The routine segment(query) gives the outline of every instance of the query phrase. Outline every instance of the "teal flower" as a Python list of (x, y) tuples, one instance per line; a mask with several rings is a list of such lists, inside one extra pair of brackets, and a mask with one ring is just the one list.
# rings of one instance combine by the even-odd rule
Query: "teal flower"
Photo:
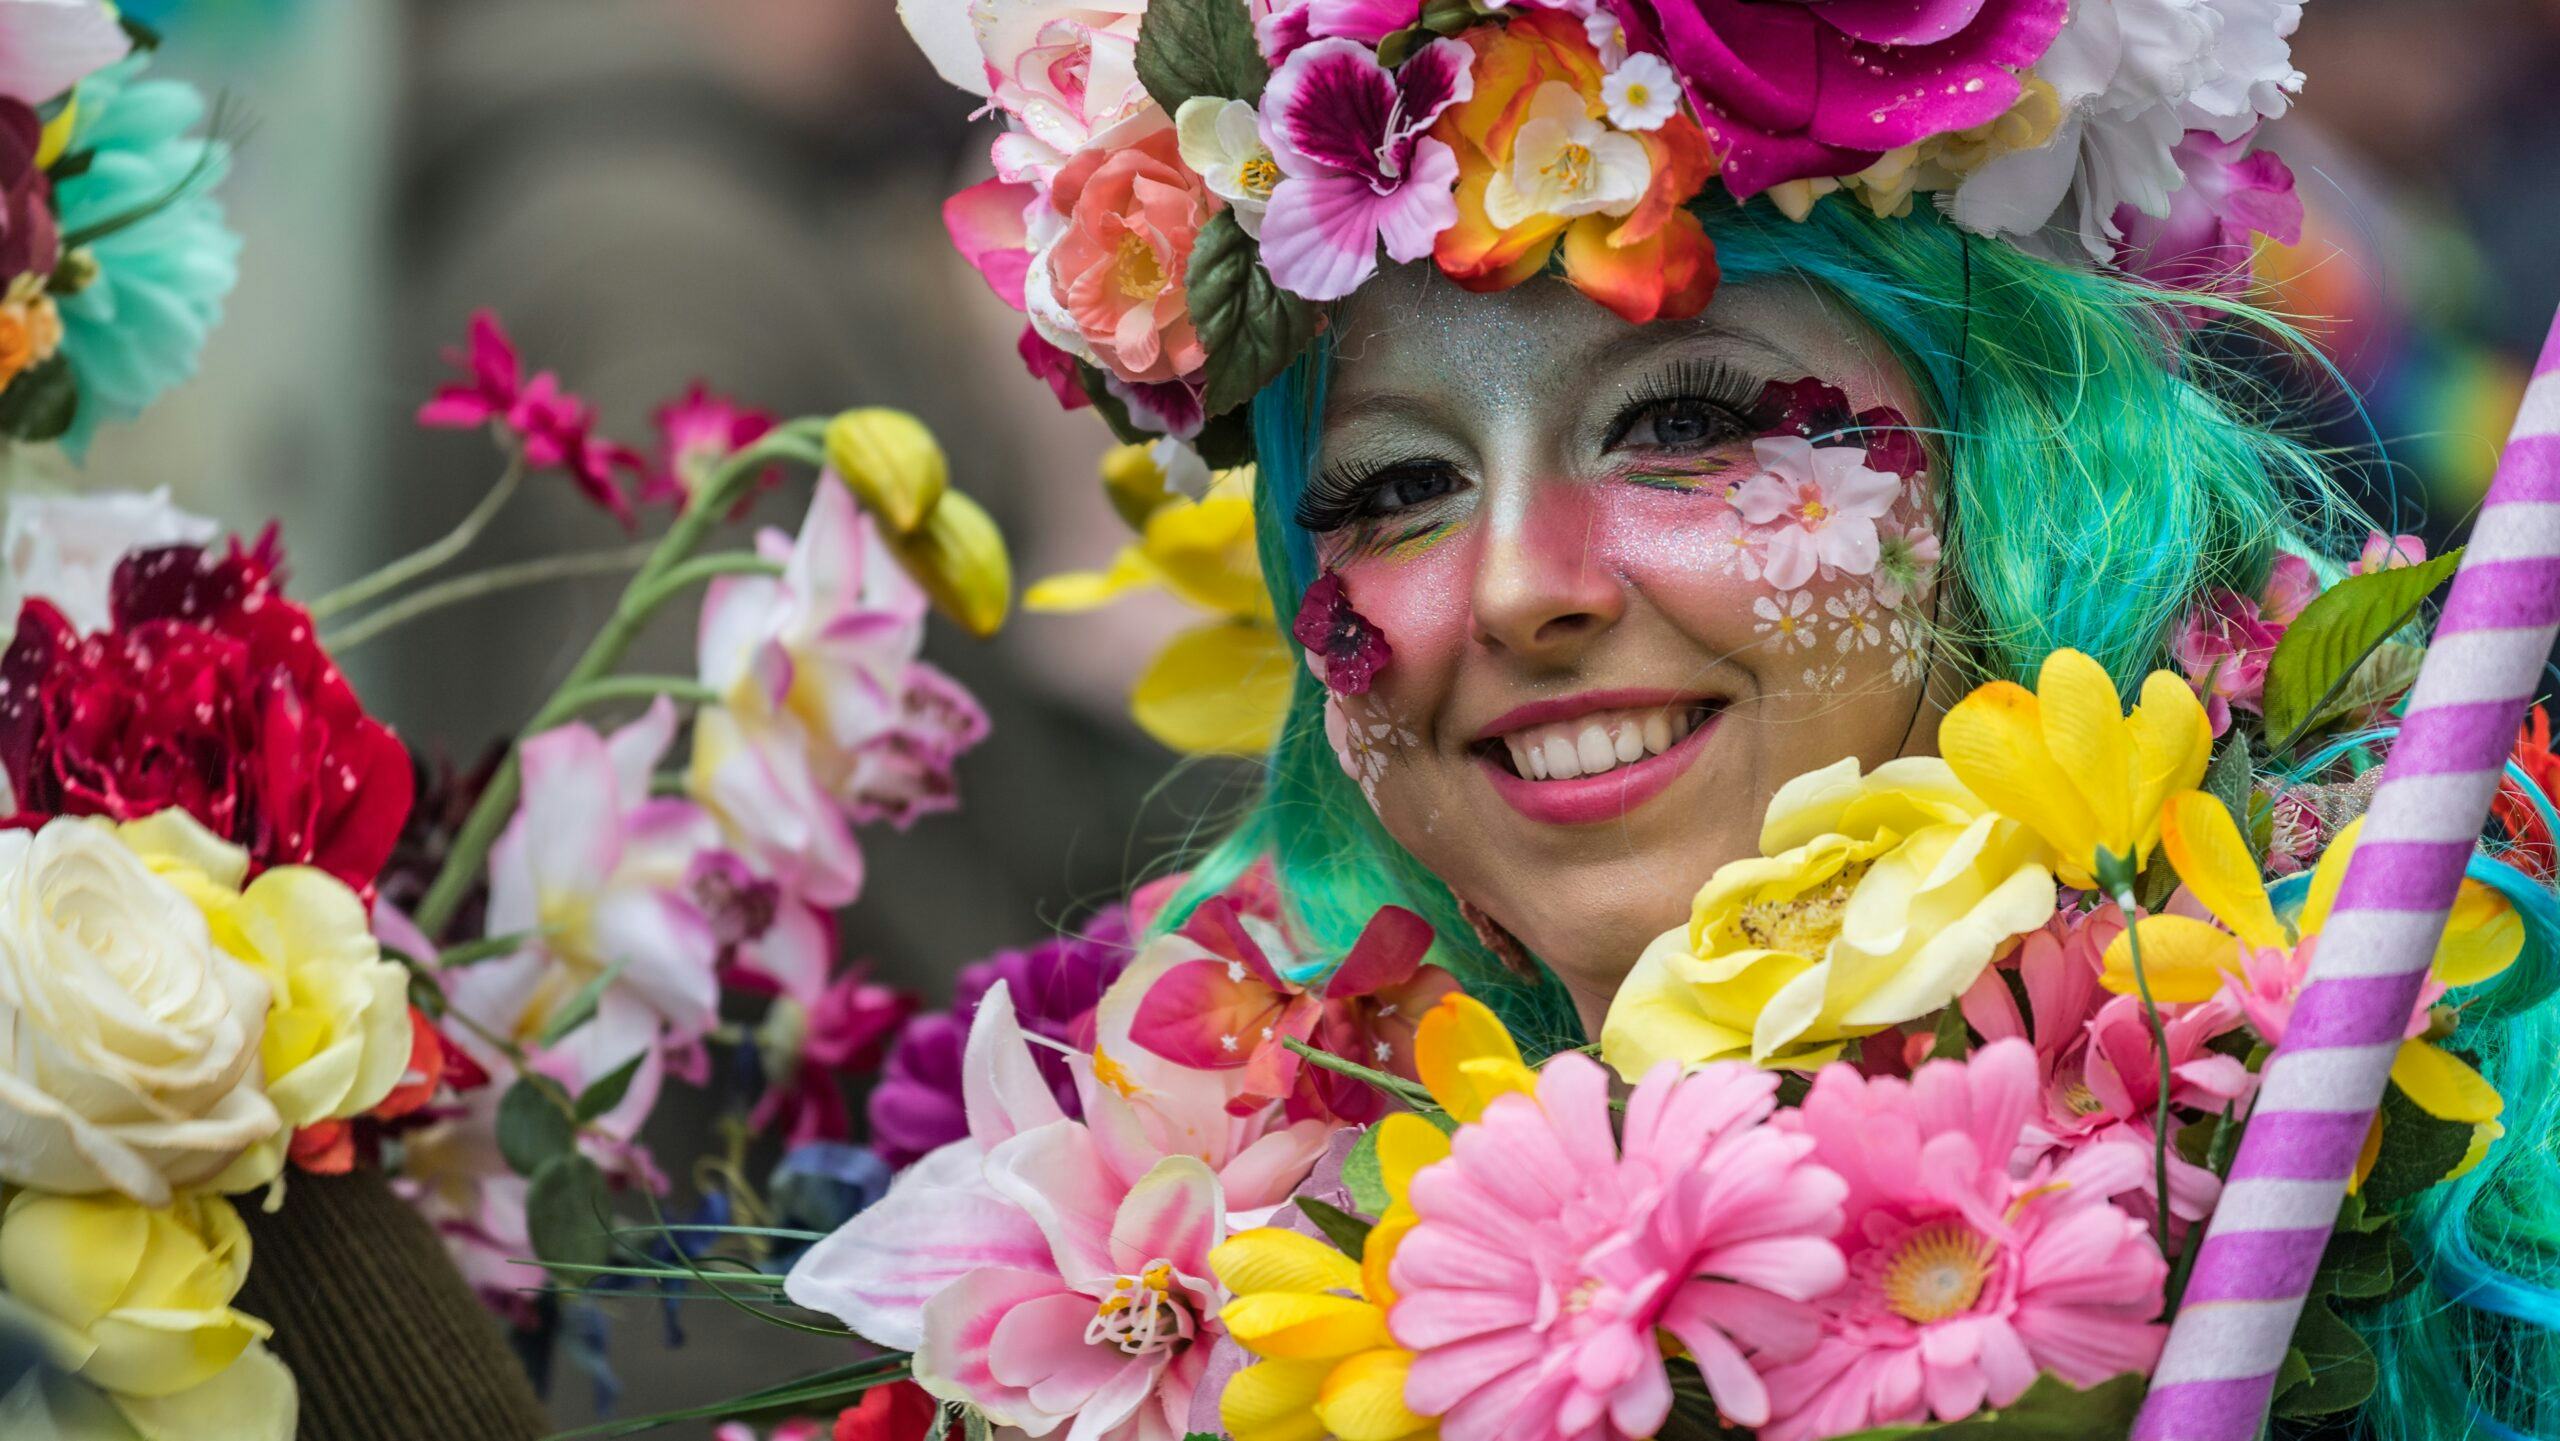
[(95, 279), (59, 301), (66, 356), (80, 393), (77, 416), (63, 444), (79, 455), (101, 422), (131, 420), (161, 394), (192, 375), (236, 279), (240, 238), (227, 228), (213, 191), (228, 170), (229, 150), (221, 141), (193, 133), (207, 116), (203, 95), (184, 81), (140, 79), (149, 57), (138, 53), (87, 78), (78, 88), (78, 112), (64, 165), (75, 172), (56, 183), (56, 206), (65, 243), (95, 264)]

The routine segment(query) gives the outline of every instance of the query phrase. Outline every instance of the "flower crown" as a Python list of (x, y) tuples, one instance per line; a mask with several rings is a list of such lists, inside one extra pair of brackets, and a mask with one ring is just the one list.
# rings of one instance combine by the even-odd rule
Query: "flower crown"
[(1884, 216), (1906, 215), (1922, 192), (1958, 226), (2061, 260), (2111, 267), (2171, 288), (2231, 292), (2246, 283), (2253, 234), (2297, 241), (2302, 209), (2282, 159), (2250, 148), (2260, 123), (2281, 116), (2303, 80), (2289, 60), (2300, 0), (902, 0), (901, 18), (939, 72), (1006, 119), (991, 151), (997, 176), (951, 197), (944, 216), (957, 247), (1027, 323), (1018, 349), (1066, 407), (1096, 406), (1125, 441), (1164, 435), (1193, 444), (1212, 467), (1249, 458), (1241, 407), (1322, 329), (1321, 305), (1350, 296), (1389, 260), (1424, 258), (1467, 289), (1493, 292), (1552, 271), (1632, 323), (1696, 315), (1717, 288), (1715, 247), (1689, 204), (1718, 179), (1736, 202), (1761, 197), (1798, 221), (1835, 192)]

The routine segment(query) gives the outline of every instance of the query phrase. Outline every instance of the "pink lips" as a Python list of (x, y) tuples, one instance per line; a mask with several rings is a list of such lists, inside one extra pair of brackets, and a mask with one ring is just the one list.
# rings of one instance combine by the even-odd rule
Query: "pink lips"
[[(1702, 754), (1704, 738), (1718, 726), (1724, 712), (1716, 707), (1684, 737), (1665, 751), (1597, 775), (1564, 780), (1533, 780), (1516, 774), (1488, 754), (1478, 758), (1497, 794), (1528, 819), (1549, 825), (1580, 826), (1616, 821), (1661, 793)], [(1607, 709), (1632, 709), (1679, 704), (1696, 698), (1668, 692), (1614, 691), (1539, 703), (1510, 712), (1485, 728), (1480, 739), (1491, 739), (1516, 729)]]

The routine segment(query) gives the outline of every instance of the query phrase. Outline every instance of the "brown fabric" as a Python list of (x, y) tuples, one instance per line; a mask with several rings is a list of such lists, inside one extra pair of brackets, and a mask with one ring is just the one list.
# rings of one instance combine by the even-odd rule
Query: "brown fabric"
[(254, 1241), (249, 1277), (235, 1305), (275, 1327), (270, 1345), (294, 1373), (301, 1393), (299, 1441), (532, 1441), (553, 1429), (492, 1315), (472, 1293), (425, 1222), (394, 1195), (379, 1172), (360, 1170), (338, 1178), (292, 1174), (283, 1208), (272, 1216), (259, 1211), (256, 1195), (242, 1197), (239, 1207)]

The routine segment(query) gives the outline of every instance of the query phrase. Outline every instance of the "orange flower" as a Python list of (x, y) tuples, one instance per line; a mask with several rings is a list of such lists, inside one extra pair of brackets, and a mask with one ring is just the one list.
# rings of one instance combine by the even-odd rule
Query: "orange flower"
[[(1475, 27), (1459, 37), (1475, 52), (1472, 97), (1442, 115), (1433, 132), (1459, 157), (1458, 221), (1438, 238), (1434, 257), (1443, 272), (1472, 291), (1499, 291), (1544, 270), (1561, 244), (1567, 280), (1632, 323), (1693, 315), (1705, 306), (1719, 279), (1711, 240), (1687, 206), (1713, 172), (1713, 152), (1696, 121), (1677, 113), (1652, 131), (1608, 131), (1597, 143), (1641, 145), (1648, 167), (1645, 188), (1633, 204), (1590, 209), (1538, 205), (1515, 169), (1524, 132), (1556, 101), (1549, 87), (1562, 86), (1579, 98), (1589, 126), (1605, 128), (1601, 60), (1578, 21), (1558, 11), (1516, 11), (1507, 25)], [(1591, 163), (1590, 148), (1578, 142), (1562, 148), (1581, 162), (1570, 171), (1578, 180)]]
[(0, 300), (0, 388), (5, 386), (26, 370), (51, 358), (58, 351), (64, 331), (54, 300), (45, 292), (43, 277), (30, 274), (17, 277)]

